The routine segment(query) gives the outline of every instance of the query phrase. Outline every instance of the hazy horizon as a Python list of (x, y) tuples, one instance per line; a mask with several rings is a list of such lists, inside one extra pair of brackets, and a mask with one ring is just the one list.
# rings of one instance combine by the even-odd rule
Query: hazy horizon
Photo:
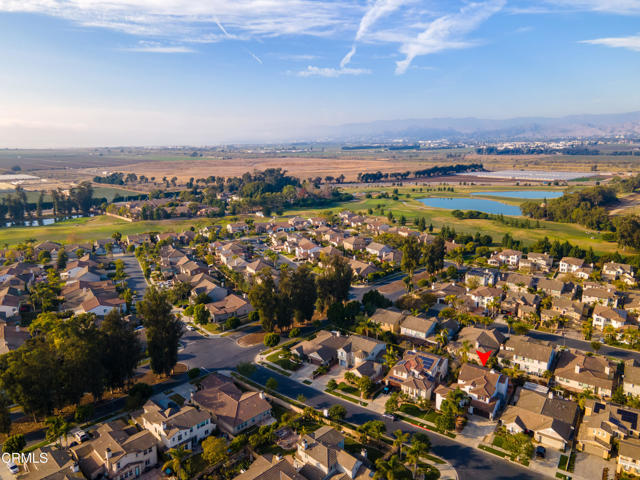
[(235, 143), (271, 143), (316, 139), (324, 127), (392, 120), (446, 118), (503, 119), (639, 112), (640, 94), (635, 84), (640, 72), (639, 0), (562, 0), (558, 1), (496, 0), (475, 1), (365, 0), (252, 0), (193, 2), (185, 0), (121, 0), (106, 2), (91, 0), (0, 0), (0, 59), (4, 67), (0, 75), (0, 148), (49, 148), (136, 145), (213, 145)]

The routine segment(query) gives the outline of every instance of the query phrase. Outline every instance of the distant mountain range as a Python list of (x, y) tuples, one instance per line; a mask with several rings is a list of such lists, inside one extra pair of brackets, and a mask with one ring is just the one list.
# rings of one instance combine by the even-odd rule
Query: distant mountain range
[(394, 120), (347, 124), (335, 127), (321, 127), (315, 130), (320, 140), (361, 143), (362, 142), (385, 142), (397, 140), (409, 141), (446, 139), (457, 141), (476, 141), (545, 140), (592, 137), (610, 137), (620, 135), (640, 138), (640, 111), (620, 114), (575, 115), (556, 118), (542, 117), (526, 117), (498, 120), (474, 118), (441, 118)]

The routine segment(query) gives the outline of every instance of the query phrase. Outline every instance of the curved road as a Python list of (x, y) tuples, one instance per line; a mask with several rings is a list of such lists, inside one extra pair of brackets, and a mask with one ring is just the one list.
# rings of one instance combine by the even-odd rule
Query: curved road
[[(426, 431), (431, 439), (433, 452), (449, 461), (458, 472), (460, 480), (503, 480), (517, 478), (521, 480), (538, 480), (546, 477), (519, 466), (473, 448), (458, 443), (448, 438)], [(261, 344), (251, 347), (241, 347), (236, 343), (236, 339), (246, 334), (248, 330), (225, 337), (209, 338), (190, 332), (182, 339), (186, 347), (180, 352), (179, 361), (187, 364), (190, 368), (197, 367), (213, 370), (233, 369), (239, 363), (253, 360), (263, 348)], [(277, 380), (280, 392), (294, 399), (301, 394), (305, 396), (307, 404), (319, 410), (338, 404), (344, 405), (348, 413), (347, 420), (352, 423), (361, 424), (373, 419), (382, 420), (387, 426), (387, 431), (392, 432), (398, 429), (409, 432), (425, 432), (424, 430), (401, 421), (394, 421), (352, 403), (330, 395), (293, 380), (274, 371), (258, 366), (252, 377), (256, 382), (264, 384), (268, 378), (273, 377)]]

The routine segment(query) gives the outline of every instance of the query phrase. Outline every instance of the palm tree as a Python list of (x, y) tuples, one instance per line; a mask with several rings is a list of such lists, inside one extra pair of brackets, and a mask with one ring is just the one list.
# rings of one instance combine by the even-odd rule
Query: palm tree
[(58, 447), (60, 446), (60, 440), (63, 435), (65, 439), (65, 444), (70, 427), (69, 425), (62, 416), (54, 416), (56, 417), (51, 417), (46, 420), (46, 423), (48, 427), (46, 434), (46, 439), (50, 442), (55, 442)]
[(472, 343), (468, 340), (463, 340), (461, 349), (462, 355), (462, 362), (465, 363), (468, 361), (468, 355), (472, 348)]
[(491, 318), (495, 318), (497, 312), (501, 305), (501, 302), (499, 298), (494, 298), (489, 302), (488, 307), (490, 308), (491, 312)]
[(375, 322), (372, 322), (371, 332), (376, 335), (375, 336), (376, 340), (377, 340), (379, 336), (382, 332), (382, 328), (380, 324)]
[(378, 480), (382, 479), (387, 480), (397, 480), (401, 477), (404, 467), (399, 459), (397, 455), (392, 455), (386, 463), (382, 458), (377, 459), (375, 463), (376, 469), (374, 476), (374, 480)]
[(171, 449), (167, 452), (170, 458), (162, 467), (163, 471), (170, 469), (174, 472), (174, 476), (180, 480), (189, 480), (189, 475), (184, 466), (185, 461), (191, 453), (191, 451), (186, 449), (182, 446), (180, 446), (174, 449)]
[(412, 464), (413, 468), (412, 469), (413, 477), (415, 480), (417, 473), (417, 467), (420, 459), (428, 453), (430, 446), (426, 443), (422, 441), (418, 440), (412, 440), (411, 446), (407, 452), (406, 457), (406, 461), (411, 464)]
[(389, 345), (388, 344), (387, 349), (387, 350), (384, 356), (385, 364), (390, 370), (397, 362), (399, 357), (399, 355), (397, 351), (393, 346)]
[(402, 449), (404, 444), (408, 441), (409, 437), (409, 433), (405, 433), (398, 429), (393, 433), (394, 437), (393, 446), (397, 449), (399, 457), (402, 458)]
[(374, 322), (373, 322), (369, 319), (365, 318), (358, 323), (357, 327), (357, 331), (360, 333), (364, 333), (365, 337), (369, 335), (369, 331), (373, 328)]
[(443, 348), (448, 342), (449, 341), (448, 332), (446, 329), (442, 329), (436, 336), (436, 340), (439, 345)]

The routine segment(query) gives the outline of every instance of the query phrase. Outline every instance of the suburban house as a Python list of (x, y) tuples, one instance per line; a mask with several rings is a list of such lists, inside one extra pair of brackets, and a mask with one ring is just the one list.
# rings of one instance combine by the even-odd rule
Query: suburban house
[(92, 439), (84, 443), (71, 447), (71, 454), (78, 463), (81, 471), (90, 480), (102, 478), (124, 479), (140, 477), (144, 472), (156, 466), (158, 462), (157, 441), (153, 434), (146, 430), (139, 431), (135, 426), (128, 424), (120, 420), (99, 425)]
[(591, 287), (584, 288), (582, 295), (582, 302), (588, 304), (599, 304), (614, 307), (618, 307), (619, 298), (615, 291), (616, 290), (609, 289), (602, 287)]
[(519, 262), (522, 257), (523, 253), (520, 251), (509, 249), (505, 249), (495, 254), (490, 257), (488, 264), (498, 266), (504, 264), (508, 265), (512, 267), (518, 267)]
[(508, 377), (492, 370), (474, 365), (469, 363), (464, 363), (460, 370), (457, 383), (447, 387), (441, 386), (436, 389), (436, 408), (440, 409), (442, 402), (446, 397), (449, 391), (459, 388), (467, 394), (471, 399), (469, 409), (469, 413), (480, 415), (490, 419), (494, 419), (503, 403), (506, 401), (509, 384)]
[(31, 336), (27, 327), (21, 327), (18, 323), (14, 326), (7, 325), (6, 322), (0, 321), (0, 355), (4, 354), (17, 349), (25, 343)]
[(602, 458), (608, 459), (611, 454), (614, 438), (621, 440), (629, 438), (639, 439), (640, 431), (640, 410), (587, 398), (584, 408), (584, 415), (578, 436), (577, 449)]
[(548, 272), (552, 268), (553, 264), (553, 257), (548, 254), (544, 253), (529, 252), (526, 259), (521, 259), (520, 264), (520, 268), (528, 268), (534, 270), (539, 270), (543, 272)]
[(618, 263), (614, 262), (608, 262), (603, 265), (602, 272), (602, 277), (607, 280), (611, 281), (616, 280), (621, 280), (626, 283), (631, 284), (635, 283), (635, 273), (633, 268), (631, 265)]
[(243, 298), (234, 294), (230, 294), (219, 301), (206, 304), (204, 305), (210, 313), (212, 321), (217, 322), (222, 322), (231, 317), (241, 317), (249, 314), (253, 309), (250, 303)]
[(497, 357), (501, 364), (514, 366), (532, 375), (542, 376), (545, 371), (551, 371), (556, 352), (555, 347), (551, 342), (545, 341), (535, 340), (525, 336), (517, 336), (513, 335), (501, 347)]
[(271, 414), (271, 405), (265, 398), (264, 393), (251, 391), (243, 392), (229, 379), (218, 374), (213, 373), (202, 380), (200, 390), (193, 394), (193, 402), (198, 405), (204, 410), (210, 412), (219, 428), (231, 434), (236, 435), (252, 426), (273, 423), (274, 419)]
[(624, 369), (624, 375), (622, 383), (623, 389), (625, 394), (628, 395), (640, 396), (640, 368), (633, 359), (625, 361)]
[[(378, 308), (370, 318), (370, 321), (379, 325), (381, 330), (388, 331), (395, 333), (400, 333), (400, 324), (406, 315), (397, 310), (390, 309)], [(402, 287), (403, 291), (405, 290), (404, 284)]]
[(402, 359), (391, 368), (385, 379), (386, 385), (397, 387), (405, 394), (412, 398), (421, 398), (429, 400), (435, 387), (447, 376), (448, 370), (448, 359), (428, 352), (406, 351)]
[(150, 400), (143, 407), (144, 412), (137, 421), (144, 428), (151, 432), (163, 448), (169, 449), (183, 446), (188, 449), (197, 447), (198, 442), (210, 435), (215, 427), (208, 413), (197, 409), (192, 406), (185, 406), (181, 408), (170, 407), (164, 408)]
[(617, 464), (616, 473), (624, 473), (636, 476), (640, 476), (640, 440), (633, 438), (627, 438), (619, 441), (618, 450)]
[(469, 346), (469, 351), (467, 353), (471, 359), (478, 361), (480, 360), (477, 355), (476, 350), (480, 351), (484, 353), (490, 351), (494, 354), (498, 351), (505, 340), (503, 334), (496, 329), (486, 329), (469, 326), (460, 330), (457, 340), (447, 345), (447, 349), (452, 353), (459, 354)]
[(292, 347), (291, 352), (295, 354), (303, 360), (307, 361), (316, 365), (331, 365), (337, 362), (337, 351), (345, 342), (345, 337), (338, 332), (333, 332), (322, 330), (317, 333), (315, 338), (310, 340), (306, 340)]
[(628, 311), (598, 304), (594, 308), (592, 317), (593, 319), (593, 326), (600, 329), (604, 329), (606, 326), (610, 325), (617, 329), (618, 329), (625, 325), (627, 321), (627, 312)]
[(537, 281), (537, 290), (541, 291), (552, 297), (558, 297), (564, 294), (572, 294), (574, 287), (572, 283), (553, 279), (542, 278)]
[(354, 274), (355, 275), (363, 279), (367, 278), (369, 274), (376, 273), (379, 269), (374, 265), (370, 263), (364, 262), (354, 259), (350, 259), (349, 262), (350, 265)]
[(379, 258), (382, 258), (386, 253), (390, 253), (393, 249), (386, 245), (374, 242), (372, 242), (367, 245), (366, 252)]
[(350, 368), (356, 367), (367, 361), (375, 361), (379, 356), (385, 352), (386, 346), (385, 342), (358, 335), (349, 335), (344, 343), (337, 351), (338, 364), (343, 367)]
[(602, 397), (611, 397), (615, 384), (615, 379), (616, 365), (611, 362), (606, 358), (601, 356), (587, 356), (580, 352), (565, 350), (558, 355), (558, 360), (554, 374), (554, 377), (557, 384), (569, 390), (576, 392), (581, 392), (585, 389), (589, 389), (594, 393)]
[(579, 417), (579, 408), (576, 402), (553, 397), (552, 392), (548, 395), (534, 391), (521, 388), (517, 402), (513, 405), (507, 406), (501, 416), (501, 422), (509, 433), (532, 433), (535, 441), (545, 446), (562, 451), (571, 446), (574, 438), (576, 425)]
[(402, 320), (400, 327), (400, 334), (404, 336), (424, 340), (434, 333), (437, 322), (435, 318), (430, 319), (409, 315)]
[(352, 251), (357, 251), (365, 249), (367, 244), (366, 240), (362, 237), (358, 236), (354, 236), (352, 237), (348, 237), (343, 240), (342, 245), (345, 250)]
[(560, 260), (558, 269), (560, 273), (574, 273), (585, 265), (585, 260), (572, 257), (564, 257)]
[(298, 442), (296, 451), (294, 455), (294, 466), (301, 475), (310, 480), (323, 480), (331, 478), (338, 479), (365, 479), (373, 477), (373, 472), (366, 467), (361, 460), (344, 450), (344, 436), (332, 427), (324, 426), (314, 432), (302, 435)]
[(472, 291), (468, 294), (473, 301), (476, 307), (481, 308), (488, 310), (491, 306), (493, 302), (499, 302), (504, 294), (503, 290), (499, 288), (491, 287), (480, 287)]
[(276, 479), (289, 480), (310, 480), (303, 476), (293, 465), (293, 459), (290, 457), (284, 457), (268, 454), (266, 455), (258, 455), (248, 469), (247, 469), (235, 477), (234, 480), (272, 480)]
[(493, 286), (496, 282), (498, 277), (497, 271), (489, 269), (484, 269), (472, 268), (465, 273), (465, 283), (470, 284), (476, 282), (479, 287)]

